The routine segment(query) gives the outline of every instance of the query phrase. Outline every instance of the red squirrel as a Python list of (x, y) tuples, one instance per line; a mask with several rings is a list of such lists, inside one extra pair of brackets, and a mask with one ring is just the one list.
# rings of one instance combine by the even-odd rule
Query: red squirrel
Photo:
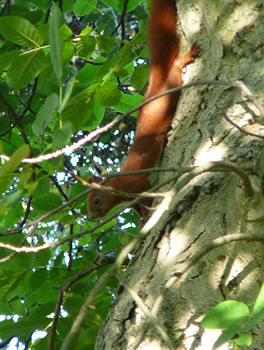
[[(150, 17), (148, 27), (148, 37), (150, 53), (150, 71), (149, 84), (145, 96), (146, 99), (172, 88), (183, 85), (182, 74), (182, 68), (192, 61), (199, 52), (195, 45), (185, 56), (179, 57), (179, 38), (176, 32), (177, 14), (175, 0), (151, 0)], [(155, 166), (160, 154), (174, 115), (180, 94), (180, 92), (176, 92), (159, 98), (147, 104), (141, 108), (137, 119), (137, 123), (134, 141), (127, 157), (121, 168), (120, 172), (152, 168)], [(129, 199), (109, 192), (95, 189), (90, 192), (88, 200), (88, 213), (90, 218), (99, 218), (104, 216), (116, 205)], [(138, 174), (116, 177), (111, 179), (103, 185), (110, 186), (120, 191), (132, 193), (141, 193), (150, 189), (149, 174)], [(138, 206), (134, 208), (138, 212), (141, 217), (146, 218), (148, 212), (147, 206), (152, 204), (149, 198), (145, 198), (140, 201)], [(97, 182), (102, 179), (93, 176), (88, 182)]]

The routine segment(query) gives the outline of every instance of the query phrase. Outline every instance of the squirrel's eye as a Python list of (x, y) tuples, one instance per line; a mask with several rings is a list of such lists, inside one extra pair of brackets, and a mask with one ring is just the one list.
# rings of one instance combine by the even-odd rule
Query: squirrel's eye
[(100, 203), (101, 202), (99, 197), (96, 197), (94, 200), (94, 205), (99, 205)]

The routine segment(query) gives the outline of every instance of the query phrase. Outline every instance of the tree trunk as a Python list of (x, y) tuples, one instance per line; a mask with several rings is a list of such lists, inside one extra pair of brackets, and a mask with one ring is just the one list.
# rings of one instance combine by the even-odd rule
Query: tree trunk
[[(137, 248), (135, 255), (124, 276), (127, 283), (159, 322), (149, 319), (126, 287), (120, 287), (116, 300), (98, 337), (96, 350), (123, 349), (199, 349), (210, 350), (221, 331), (204, 330), (199, 323), (207, 311), (218, 303), (227, 299), (233, 299), (249, 304), (254, 302), (263, 282), (263, 244), (256, 242), (231, 242), (208, 252), (198, 262), (191, 259), (215, 239), (228, 235), (241, 233), (241, 237), (263, 232), (263, 204), (261, 182), (252, 170), (249, 177), (254, 189), (254, 197), (248, 196), (250, 191), (242, 182), (240, 177), (224, 165), (220, 164), (219, 172), (206, 172), (194, 177), (181, 188), (182, 181), (189, 174), (184, 174), (175, 182), (171, 182), (161, 189), (168, 192), (167, 201), (171, 199), (167, 208), (158, 207), (156, 211), (164, 210), (160, 220)], [(232, 125), (225, 118), (225, 114), (244, 131), (264, 136), (259, 109), (238, 89), (222, 85), (201, 85), (184, 90), (180, 100), (160, 166), (165, 168), (171, 166), (178, 168), (207, 165), (211, 161), (225, 161), (234, 162), (244, 169), (259, 162), (263, 141), (259, 138), (246, 134)], [(264, 61), (263, 56), (264, 20), (264, 1), (250, 0), (236, 1), (178, 0), (177, 4), (183, 47), (183, 51), (187, 51), (184, 37), (190, 48), (192, 42), (197, 42), (201, 50), (201, 56), (186, 69), (184, 76), (185, 82), (203, 80), (242, 81), (261, 102), (264, 98)], [(252, 349), (264, 349), (264, 326), (262, 322), (254, 329)], [(159, 184), (172, 177), (172, 172), (158, 175)], [(230, 345), (226, 343), (220, 349), (228, 349)], [(162, 329), (166, 335), (161, 337)], [(162, 202), (157, 200), (155, 206)]]

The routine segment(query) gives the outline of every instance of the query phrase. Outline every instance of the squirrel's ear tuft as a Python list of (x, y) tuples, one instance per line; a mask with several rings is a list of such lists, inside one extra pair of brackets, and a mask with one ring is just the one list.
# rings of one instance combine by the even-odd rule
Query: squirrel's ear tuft
[(96, 183), (100, 183), (103, 179), (100, 177), (94, 175), (90, 177), (87, 182), (89, 183), (87, 184)]

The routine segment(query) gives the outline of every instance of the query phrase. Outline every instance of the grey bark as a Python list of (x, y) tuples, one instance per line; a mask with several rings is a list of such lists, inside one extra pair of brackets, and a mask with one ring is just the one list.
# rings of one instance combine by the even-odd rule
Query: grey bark
[[(209, 350), (221, 332), (204, 330), (199, 324), (204, 314), (213, 306), (227, 298), (249, 303), (253, 303), (264, 280), (263, 260), (264, 252), (262, 243), (235, 242), (209, 252), (177, 282), (177, 276), (191, 257), (216, 238), (235, 233), (263, 233), (263, 201), (260, 176), (251, 171), (250, 178), (255, 190), (254, 198), (246, 198), (239, 176), (231, 172), (206, 173), (196, 177), (180, 191), (174, 193), (168, 209), (154, 228), (140, 245), (125, 275), (126, 281), (152, 312), (158, 297), (165, 296), (156, 317), (163, 326), (175, 349), (198, 350)], [(236, 1), (178, 0), (177, 4), (182, 35), (189, 47), (195, 40), (201, 48), (201, 57), (186, 69), (184, 78), (187, 83), (193, 80), (217, 80), (234, 81), (241, 80), (264, 105), (264, 6), (263, 1), (251, 0)], [(229, 160), (244, 168), (261, 162), (260, 153), (263, 147), (263, 140), (242, 133), (224, 119), (224, 113), (243, 129), (256, 134), (264, 135), (262, 117), (254, 104), (248, 103), (238, 90), (224, 86), (204, 86), (189, 88), (183, 92), (172, 127), (162, 161), (161, 167), (204, 165), (210, 161)], [(98, 337), (96, 350), (147, 349), (157, 350), (168, 349), (156, 327), (149, 320), (124, 287), (120, 287), (116, 300)], [(251, 349), (264, 350), (264, 326), (262, 322), (252, 334), (254, 340)], [(163, 173), (157, 177), (159, 182), (168, 179), (172, 174)], [(163, 190), (174, 190), (176, 185), (168, 184)], [(225, 343), (220, 349), (225, 350), (231, 347)], [(183, 44), (183, 51), (187, 50)]]

